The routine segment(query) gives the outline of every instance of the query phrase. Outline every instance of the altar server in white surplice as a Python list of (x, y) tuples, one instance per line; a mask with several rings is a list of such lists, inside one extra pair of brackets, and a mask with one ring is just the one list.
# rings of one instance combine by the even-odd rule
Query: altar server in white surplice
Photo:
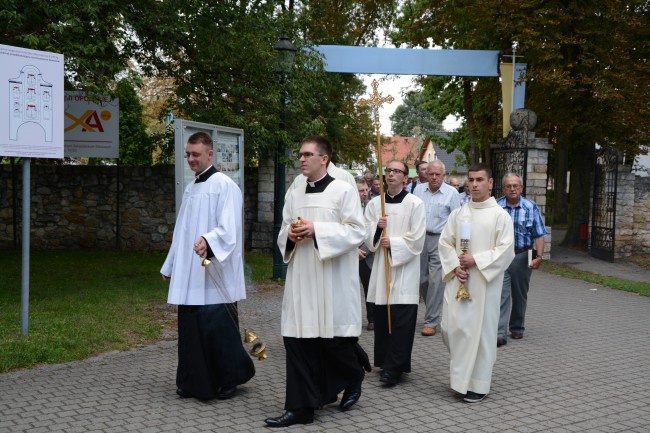
[[(327, 167), (327, 173), (335, 179), (341, 180), (347, 183), (356, 188), (356, 182), (354, 177), (351, 173), (344, 169), (337, 167), (334, 163), (330, 162)], [(305, 175), (299, 173), (294, 179), (287, 191), (285, 196), (285, 200), (294, 189), (304, 189), (307, 183), (307, 179)]]
[[(175, 226), (171, 248), (160, 272), (165, 280), (170, 281), (168, 303), (178, 305), (178, 352), (179, 360), (176, 379), (178, 393), (181, 397), (212, 398), (227, 399), (235, 394), (236, 386), (247, 382), (255, 373), (252, 361), (244, 349), (239, 330), (236, 302), (246, 298), (243, 269), (242, 246), (242, 193), (238, 186), (227, 176), (217, 171), (212, 164), (213, 142), (209, 134), (199, 132), (189, 137), (186, 149), (186, 158), (191, 169), (196, 174), (195, 179), (185, 190)], [(201, 267), (202, 258), (208, 257), (213, 262), (207, 267)]]
[(359, 292), (358, 255), (357, 249), (364, 238), (365, 230), (360, 201), (356, 188), (329, 175), (326, 170), (332, 154), (331, 145), (325, 137), (313, 136), (302, 141), (299, 155), (302, 174), (308, 179), (304, 187), (294, 189), (287, 197), (283, 211), (283, 222), (278, 238), (278, 246), (288, 267), (282, 309), (281, 329), (286, 351), (286, 386), (285, 413), (278, 417), (265, 419), (266, 424), (272, 427), (284, 427), (296, 424), (307, 424), (313, 421), (314, 409), (336, 401), (339, 393), (344, 390), (340, 405), (341, 410), (347, 410), (359, 400), (365, 368), (370, 369), (368, 357), (357, 342), (361, 331), (361, 297)]
[[(370, 250), (375, 253), (368, 293), (368, 301), (374, 303), (375, 338), (374, 347), (374, 365), (383, 369), (379, 380), (389, 387), (400, 382), (402, 373), (409, 373), (411, 369), (411, 355), (414, 339), (419, 298), (420, 255), (424, 246), (426, 227), (424, 205), (421, 199), (403, 189), (405, 179), (409, 171), (405, 163), (393, 160), (389, 162), (385, 171), (387, 188), (384, 195), (386, 216), (382, 216), (381, 197), (374, 197), (368, 205), (365, 214), (367, 231), (366, 244)], [(388, 254), (390, 281), (390, 334), (389, 331), (385, 259), (386, 250)], [(382, 228), (386, 228), (386, 236), (382, 237)]]
[[(440, 238), (439, 247), (444, 279), (447, 283), (444, 296), (443, 315), (441, 324), (443, 340), (450, 352), (450, 376), (451, 388), (464, 395), (464, 402), (473, 403), (481, 402), (490, 391), (492, 371), (496, 358), (496, 345), (502, 284), (505, 272), (514, 257), (513, 243), (514, 235), (512, 220), (490, 194), (493, 183), (490, 167), (483, 164), (475, 164), (468, 170), (468, 180), (472, 201), (452, 212)], [(470, 238), (469, 251), (463, 255), (460, 245), (462, 223), (469, 224)], [(465, 283), (472, 300), (456, 300), (460, 283)]]

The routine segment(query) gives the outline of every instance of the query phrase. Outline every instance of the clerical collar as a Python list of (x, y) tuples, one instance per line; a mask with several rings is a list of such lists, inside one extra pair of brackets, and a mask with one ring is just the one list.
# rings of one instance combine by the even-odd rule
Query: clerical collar
[(212, 165), (211, 164), (208, 168), (201, 173), (195, 176), (195, 183), (198, 183), (205, 182), (209, 177), (218, 172), (218, 170)]
[(307, 181), (306, 193), (318, 193), (323, 192), (326, 188), (334, 179), (333, 177), (326, 173), (323, 177), (318, 180), (313, 182)]
[(388, 203), (401, 203), (408, 193), (405, 189), (402, 189), (397, 195), (393, 196), (391, 196), (388, 192), (387, 190), (385, 193), (385, 202)]

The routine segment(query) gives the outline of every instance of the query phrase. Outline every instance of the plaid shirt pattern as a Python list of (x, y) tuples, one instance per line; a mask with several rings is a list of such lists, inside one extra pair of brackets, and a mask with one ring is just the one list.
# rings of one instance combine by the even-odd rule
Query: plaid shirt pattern
[(547, 234), (547, 231), (541, 213), (536, 203), (521, 196), (520, 201), (514, 208), (508, 205), (505, 195), (496, 201), (502, 208), (508, 212), (514, 224), (514, 235), (515, 239), (514, 248), (518, 250), (532, 247), (535, 239), (542, 237)]

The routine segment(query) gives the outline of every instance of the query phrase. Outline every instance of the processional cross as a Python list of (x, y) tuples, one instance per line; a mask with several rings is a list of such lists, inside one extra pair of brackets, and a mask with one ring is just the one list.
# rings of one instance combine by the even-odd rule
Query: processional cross
[[(362, 106), (367, 106), (371, 107), (373, 113), (374, 125), (376, 134), (378, 170), (380, 183), (381, 210), (382, 216), (386, 216), (385, 211), (384, 185), (382, 169), (383, 165), (382, 160), (382, 148), (380, 132), (379, 109), (384, 103), (392, 103), (395, 99), (390, 95), (383, 97), (378, 90), (379, 83), (374, 79), (372, 83), (373, 92), (368, 99), (363, 98), (358, 102)], [(387, 248), (384, 248), (384, 263), (385, 269), (386, 291), (388, 319), (388, 328), (389, 334), (392, 333), (390, 307), (390, 275), (388, 253)], [(386, 227), (382, 231), (382, 237), (386, 235)]]

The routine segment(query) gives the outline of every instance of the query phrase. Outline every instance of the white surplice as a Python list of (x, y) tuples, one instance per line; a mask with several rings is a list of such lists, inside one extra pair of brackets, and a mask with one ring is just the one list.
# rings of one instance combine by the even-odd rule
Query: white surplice
[[(363, 240), (365, 231), (361, 206), (357, 190), (341, 180), (334, 180), (320, 193), (306, 193), (306, 187), (293, 189), (287, 197), (283, 211), (283, 222), (278, 238), (278, 246), (288, 267), (283, 299), (281, 332), (284, 337), (311, 338), (355, 337), (361, 334), (361, 311), (358, 268), (358, 246)], [(288, 238), (288, 225), (299, 217), (314, 223), (315, 239), (306, 239), (294, 244)]]
[[(171, 248), (160, 272), (164, 275), (171, 277), (167, 303), (179, 305), (206, 305), (236, 302), (246, 298), (243, 267), (242, 244), (242, 217), (243, 201), (241, 189), (227, 176), (222, 173), (217, 172), (201, 183), (192, 182), (186, 187), (174, 230)], [(193, 250), (194, 244), (201, 235), (205, 238), (213, 253), (212, 264), (207, 267), (201, 265), (202, 260)]]
[[(443, 271), (443, 279), (447, 282), (444, 296), (443, 311), (441, 326), (443, 340), (450, 352), (450, 387), (463, 395), (469, 390), (481, 394), (487, 394), (490, 388), (493, 365), (496, 359), (496, 344), (502, 284), (505, 271), (514, 257), (514, 233), (512, 220), (491, 196), (488, 200), (478, 203), (471, 201), (467, 205), (453, 211), (440, 237), (439, 248)], [(462, 253), (460, 246), (460, 228), (461, 220), (471, 222), (471, 238), (469, 252), (475, 259), (477, 265), (470, 268), (470, 274), (466, 284), (472, 299), (468, 301), (457, 301), (455, 297), (459, 287), (459, 282), (454, 273), (454, 269), (459, 266), (458, 256)]]
[[(401, 203), (385, 203), (385, 209), (388, 219), (386, 231), (390, 241), (389, 265), (390, 273), (390, 304), (419, 304), (420, 254), (424, 245), (426, 229), (426, 223), (423, 202), (413, 194), (407, 193)], [(368, 292), (367, 300), (378, 305), (387, 305), (386, 291), (385, 254), (386, 249), (380, 246), (379, 241), (375, 242), (375, 235), (377, 228), (377, 223), (381, 214), (381, 197), (376, 197), (367, 204), (365, 215), (367, 229), (366, 244), (371, 252), (375, 252)]]

